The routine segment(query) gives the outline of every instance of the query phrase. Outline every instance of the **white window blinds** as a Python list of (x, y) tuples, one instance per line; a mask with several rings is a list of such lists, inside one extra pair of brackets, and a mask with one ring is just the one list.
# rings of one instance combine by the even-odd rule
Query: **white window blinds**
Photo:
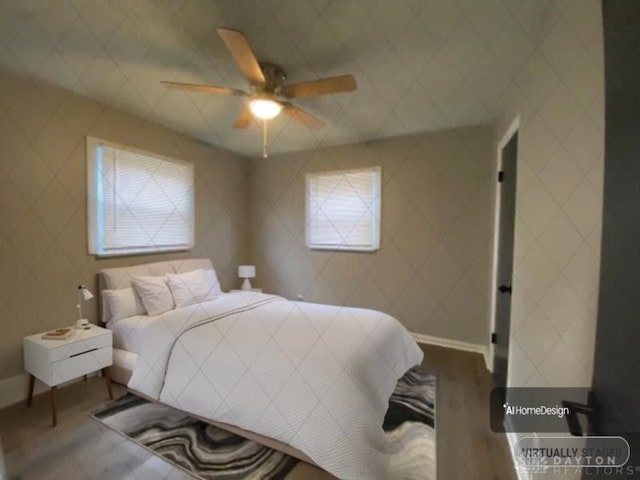
[(307, 207), (306, 240), (308, 248), (317, 249), (371, 251), (379, 249), (381, 184), (381, 167), (373, 167), (361, 169), (308, 174), (306, 178), (307, 198)]
[(112, 255), (183, 250), (192, 248), (194, 243), (194, 176), (192, 164), (168, 159), (88, 137), (87, 142), (88, 166), (88, 233), (90, 253), (100, 255)]

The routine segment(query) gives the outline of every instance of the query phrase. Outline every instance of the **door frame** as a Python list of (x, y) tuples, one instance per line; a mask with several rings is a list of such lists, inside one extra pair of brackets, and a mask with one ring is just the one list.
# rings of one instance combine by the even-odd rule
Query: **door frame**
[(492, 264), (490, 286), (490, 328), (488, 336), (488, 341), (489, 361), (486, 362), (489, 371), (493, 373), (493, 363), (495, 354), (494, 345), (491, 341), (491, 334), (495, 331), (496, 323), (497, 298), (498, 266), (498, 250), (500, 219), (500, 198), (502, 190), (502, 185), (498, 180), (498, 174), (502, 169), (503, 161), (502, 154), (503, 150), (514, 135), (520, 131), (520, 115), (517, 114), (503, 134), (497, 144), (495, 179), (496, 179), (496, 186), (494, 200), (494, 216), (493, 237)]

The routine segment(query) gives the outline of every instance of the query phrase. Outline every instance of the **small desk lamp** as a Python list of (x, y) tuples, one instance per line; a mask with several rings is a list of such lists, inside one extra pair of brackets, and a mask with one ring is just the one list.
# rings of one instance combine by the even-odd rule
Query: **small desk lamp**
[(79, 302), (77, 305), (79, 312), (79, 318), (76, 323), (76, 328), (81, 329), (89, 329), (90, 327), (88, 320), (85, 318), (83, 318), (82, 309), (82, 300), (87, 301), (93, 298), (93, 294), (89, 291), (85, 285), (78, 285), (78, 294)]

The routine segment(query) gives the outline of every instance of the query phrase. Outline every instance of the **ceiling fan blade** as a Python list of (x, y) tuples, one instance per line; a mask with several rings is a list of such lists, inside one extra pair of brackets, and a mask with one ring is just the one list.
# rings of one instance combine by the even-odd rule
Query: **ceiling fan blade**
[(249, 127), (252, 123), (254, 118), (247, 104), (240, 115), (233, 124), (233, 128), (238, 129), (243, 129)]
[(357, 84), (355, 78), (351, 75), (342, 75), (344, 76), (330, 77), (313, 81), (309, 81), (286, 85), (282, 86), (282, 94), (287, 97), (292, 98), (305, 98), (334, 93), (349, 92), (357, 89)]
[(159, 82), (169, 88), (184, 90), (188, 90), (201, 92), (206, 93), (228, 95), (247, 95), (247, 93), (241, 90), (224, 87), (220, 87), (216, 86), (176, 82), (164, 81)]
[(266, 81), (264, 74), (255, 55), (252, 50), (246, 38), (242, 32), (235, 30), (223, 28), (218, 28), (218, 32), (223, 41), (234, 58), (236, 62), (244, 74), (250, 81), (253, 85), (263, 85)]
[(290, 117), (313, 129), (318, 129), (322, 128), (327, 125), (321, 120), (307, 112), (292, 104), (286, 103), (283, 111)]

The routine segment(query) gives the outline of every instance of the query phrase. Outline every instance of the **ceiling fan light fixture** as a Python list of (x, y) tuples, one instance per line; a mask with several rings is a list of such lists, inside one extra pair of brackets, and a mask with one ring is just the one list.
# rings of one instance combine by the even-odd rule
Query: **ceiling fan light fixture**
[(281, 113), (283, 106), (280, 102), (268, 97), (257, 97), (249, 100), (249, 108), (254, 117), (261, 120), (269, 120), (275, 118)]

